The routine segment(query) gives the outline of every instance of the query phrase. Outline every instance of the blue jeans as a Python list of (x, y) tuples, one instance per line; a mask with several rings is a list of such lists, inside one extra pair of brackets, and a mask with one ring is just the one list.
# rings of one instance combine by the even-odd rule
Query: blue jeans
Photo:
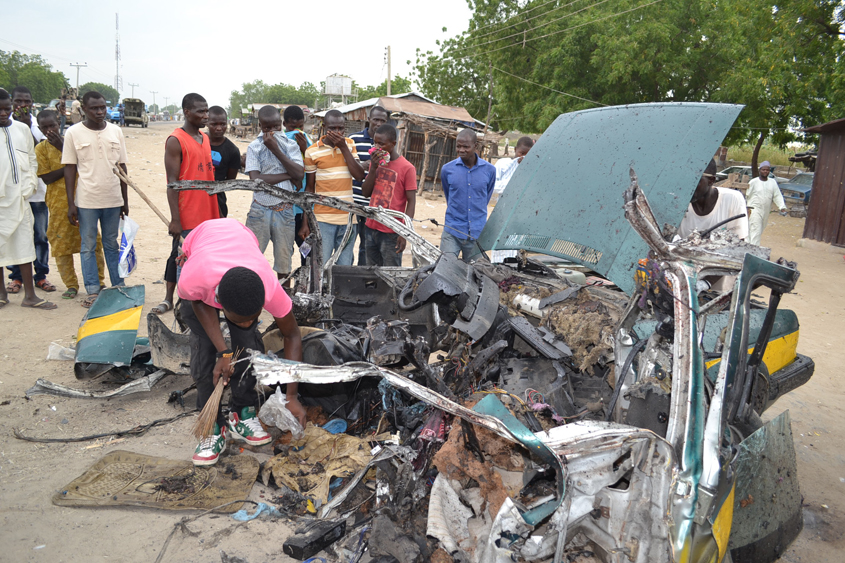
[(469, 263), (471, 259), (480, 254), (476, 239), (462, 239), (444, 230), (441, 237), (440, 247), (441, 253), (450, 253), (456, 256), (460, 253), (463, 261)]
[[(336, 225), (320, 222), (318, 222), (322, 239), (323, 263), (325, 265), (334, 253), (336, 249), (340, 247), (342, 241), (346, 230), (346, 224), (342, 225)], [(338, 265), (352, 265), (354, 256), (353, 250), (357, 231), (357, 225), (355, 220), (351, 226), (352, 231), (348, 242), (342, 251), (336, 263)]]
[(387, 233), (367, 227), (365, 227), (366, 239), (366, 253), (368, 265), (376, 266), (399, 267), (402, 263), (402, 253), (395, 250), (396, 245), (399, 235), (392, 233)]
[(105, 260), (111, 284), (117, 286), (123, 285), (123, 280), (119, 275), (119, 249), (118, 236), (121, 207), (100, 209), (90, 209), (78, 208), (78, 217), (81, 240), (81, 252), (80, 252), (83, 280), (86, 292), (90, 295), (99, 293), (100, 289), (99, 279), (95, 253), (98, 230), (98, 221), (102, 232), (102, 242)]
[[(34, 262), (34, 270), (33, 281), (38, 282), (44, 279), (49, 272), (49, 247), (46, 233), (48, 224), (48, 209), (45, 202), (30, 202), (32, 212), (34, 220), (34, 243), (36, 254), (36, 258)], [(18, 281), (22, 281), (19, 265), (9, 266), (10, 273), (9, 279)]]
[(292, 257), (295, 234), (295, 220), (294, 211), (291, 207), (283, 211), (275, 211), (253, 201), (249, 210), (245, 224), (255, 235), (258, 241), (261, 252), (265, 251), (270, 241), (273, 241), (274, 269), (277, 273), (285, 276), (291, 273), (292, 267)]

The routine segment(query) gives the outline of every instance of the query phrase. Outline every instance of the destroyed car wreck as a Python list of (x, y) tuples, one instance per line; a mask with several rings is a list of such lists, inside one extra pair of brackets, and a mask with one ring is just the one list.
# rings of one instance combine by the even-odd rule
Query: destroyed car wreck
[[(212, 193), (236, 189), (265, 190), (307, 209), (315, 202), (376, 219), (407, 239), (417, 268), (354, 267), (320, 263), (319, 229), (312, 225), (311, 253), (295, 275), (294, 311), (302, 330), (303, 363), (280, 358), (281, 339), (271, 330), (264, 335), (265, 352), (255, 350), (250, 358), (260, 383), (269, 388), (297, 381), (312, 424), (285, 434), (275, 444), (276, 455), (260, 471), (280, 489), (277, 505), (284, 514), (316, 516), (285, 543), (285, 554), (304, 560), (324, 548), (338, 561), (393, 561), (454, 561), (484, 563), (511, 561), (700, 562), (776, 560), (802, 529), (801, 502), (788, 412), (764, 424), (760, 416), (780, 396), (810, 379), (813, 361), (797, 354), (797, 320), (778, 308), (781, 296), (792, 290), (799, 276), (794, 263), (769, 260), (769, 250), (744, 243), (723, 230), (672, 240), (700, 174), (742, 108), (715, 104), (645, 104), (560, 115), (518, 169), (480, 238), (481, 248), (520, 250), (517, 261), (503, 266), (482, 258), (470, 265), (440, 251), (416, 233), (408, 217), (312, 194), (284, 192), (260, 182), (180, 182), (174, 189), (204, 189)], [(154, 314), (148, 318), (152, 364), (184, 374), (186, 335), (173, 333)], [(536, 259), (533, 253), (557, 256), (612, 281), (613, 287), (573, 285)], [(735, 276), (733, 288), (722, 293), (704, 290), (699, 280), (713, 276)], [(768, 304), (752, 291), (768, 291)]]

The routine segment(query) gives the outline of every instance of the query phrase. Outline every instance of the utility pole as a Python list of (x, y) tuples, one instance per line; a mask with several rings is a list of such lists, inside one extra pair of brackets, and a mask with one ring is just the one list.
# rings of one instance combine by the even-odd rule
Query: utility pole
[(155, 113), (158, 114), (160, 113), (159, 109), (155, 102), (155, 94), (159, 92), (156, 91), (150, 91), (151, 94), (153, 94), (153, 99), (154, 97), (153, 104), (155, 107), (156, 105), (156, 109)]
[(79, 85), (79, 71), (80, 67), (87, 67), (87, 63), (80, 64), (78, 63), (71, 63), (70, 66), (75, 67), (76, 67), (77, 71), (76, 88), (78, 93)]
[(128, 83), (128, 85), (132, 88), (131, 92), (131, 97), (134, 98), (134, 87), (139, 86), (139, 84)]
[(165, 104), (165, 109), (167, 109), (168, 105), (168, 103), (169, 97), (164, 96)]
[(493, 88), (492, 77), (492, 59), (489, 63), (488, 78), (488, 108), (487, 115), (485, 123), (484, 131), (484, 135), (486, 136), (489, 125), (491, 115), (492, 103)]
[(120, 14), (116, 13), (116, 41), (115, 58), (116, 64), (115, 85), (115, 89), (119, 92), (122, 88), (122, 83), (119, 70), (120, 59), (119, 30), (119, 15)]
[(391, 94), (391, 47), (387, 45), (387, 95), (390, 96)]

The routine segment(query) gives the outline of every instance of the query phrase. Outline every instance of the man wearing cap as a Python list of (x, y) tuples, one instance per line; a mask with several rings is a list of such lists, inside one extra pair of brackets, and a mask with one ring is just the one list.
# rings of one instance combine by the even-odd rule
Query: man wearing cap
[(760, 244), (762, 232), (766, 227), (772, 204), (776, 204), (781, 214), (786, 216), (787, 210), (780, 189), (775, 179), (770, 176), (771, 166), (768, 160), (759, 165), (759, 177), (750, 180), (746, 196), (749, 221), (749, 235), (748, 242), (756, 245)]

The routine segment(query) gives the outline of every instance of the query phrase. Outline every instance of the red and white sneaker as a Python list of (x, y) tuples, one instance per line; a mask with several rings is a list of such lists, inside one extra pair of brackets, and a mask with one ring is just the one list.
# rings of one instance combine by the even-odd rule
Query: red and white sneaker
[(229, 414), (228, 423), (232, 438), (243, 441), (252, 446), (258, 446), (266, 444), (272, 441), (271, 435), (265, 431), (256, 415), (255, 408), (251, 406), (242, 408), (240, 413), (233, 412)]
[(220, 455), (226, 450), (226, 429), (221, 427), (215, 422), (215, 434), (204, 439), (198, 445), (192, 458), (193, 464), (197, 466), (208, 466), (216, 464)]

